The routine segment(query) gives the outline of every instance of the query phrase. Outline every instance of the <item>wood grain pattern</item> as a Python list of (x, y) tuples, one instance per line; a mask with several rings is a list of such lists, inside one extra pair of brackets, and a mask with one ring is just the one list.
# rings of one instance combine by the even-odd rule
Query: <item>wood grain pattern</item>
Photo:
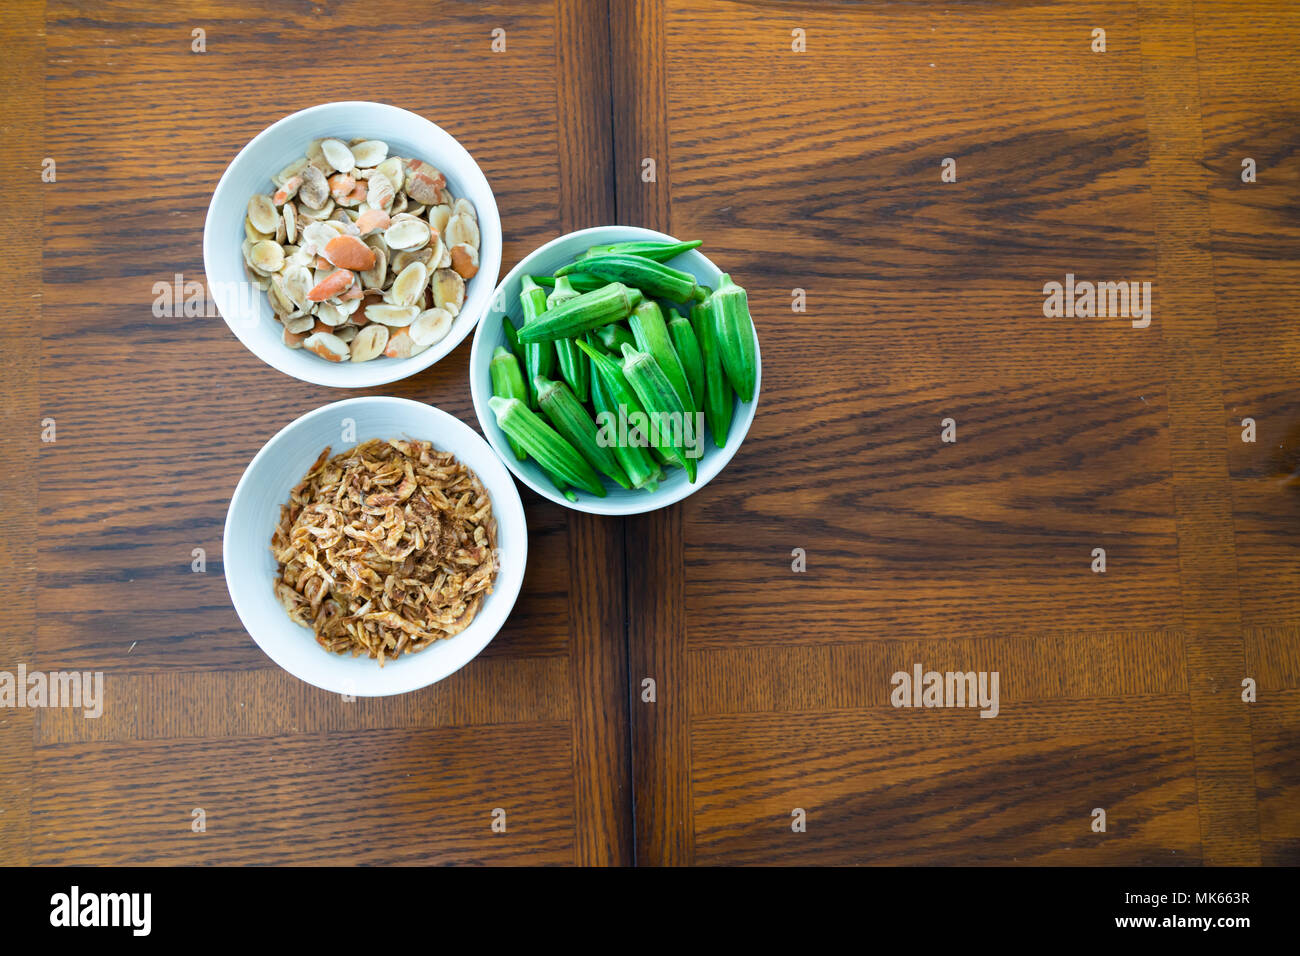
[[(69, 709), (0, 709), (0, 863), (1293, 865), (1300, 861), (1300, 338), (1295, 334), (1300, 285), (1299, 9), (1287, 0), (928, 4), (667, 0), (529, 0), (519, 3), (161, 4), (153, 0), (15, 0), (0, 15), (4, 174), (20, 186), (0, 228), (19, 289), (0, 335), (7, 357), (0, 563), (0, 666), (104, 671), (105, 715), (92, 721)], [(694, 238), (748, 290), (764, 359), (760, 410), (745, 444), (722, 475), (677, 506), (622, 522), (566, 511), (523, 490), (531, 544), (525, 587), (511, 620), (477, 660), (437, 686), (398, 698), (345, 702), (282, 673), (249, 640), (228, 602), (219, 543), (229, 496), (251, 456), (283, 424), (341, 394), (274, 374), (214, 320), (153, 315), (154, 283), (202, 276), (201, 233), (209, 195), (231, 156), (269, 122), (303, 106), (364, 95), (429, 115), (470, 149), (495, 189), (505, 231), (504, 270), (557, 233), (606, 222), (636, 223)], [(999, 714), (890, 706), (893, 673), (923, 669), (999, 672)], [(1043, 284), (1065, 278), (1153, 283), (1152, 320), (1045, 317)], [(412, 380), (358, 393), (415, 397), (474, 423), (464, 346)], [(341, 31), (353, 61), (385, 64), (381, 88), (358, 91), (354, 72), (325, 69)], [(57, 420), (57, 442), (39, 442), (41, 417)], [(58, 182), (39, 182), (43, 157), (57, 160)], [(192, 549), (206, 549), (207, 572), (191, 571)], [(207, 53), (191, 52), (193, 29), (206, 30)]]
[[(627, 693), (625, 545), (623, 523), (577, 512), (569, 512), (569, 584), (570, 656), (575, 702), (574, 777), (576, 810), (580, 820), (575, 858), (580, 865), (632, 864), (635, 859)], [(557, 113), (560, 130), (561, 231), (567, 232), (614, 221), (609, 101), (608, 3), (575, 0), (556, 4), (556, 37), (561, 59), (575, 68), (557, 71)]]
[[(32, 661), (37, 619), (37, 503), (42, 423), (39, 352), (32, 348), (32, 330), (42, 328), (40, 244), (31, 241), (33, 223), (39, 229), (44, 215), (39, 179), (45, 155), (41, 120), (44, 110), (44, 38), (29, 28), (39, 18), (42, 3), (27, 0), (7, 6), (0, 20), (0, 103), (3, 107), (5, 147), (0, 150), (0, 168), (8, 181), (38, 184), (6, 203), (8, 215), (0, 217), (0, 240), (12, 256), (12, 274), (21, 278), (8, 320), (0, 325), (0, 346), (11, 359), (0, 397), (4, 426), (0, 431), (0, 455), (9, 463), (0, 502), (0, 600), (8, 610), (0, 636), (1, 669), (12, 670), (18, 661)], [(0, 864), (30, 863), (30, 808), (33, 790), (33, 711), (0, 709)]]
[[(704, 863), (747, 863), (910, 864), (919, 859), (938, 864), (1041, 863), (1064, 864), (1180, 864), (1201, 862), (1196, 812), (1198, 795), (1186, 698), (1095, 700), (1085, 710), (1075, 700), (1020, 706), (990, 721), (960, 711), (905, 712), (888, 707), (840, 712), (716, 716), (694, 722), (697, 861)], [(1107, 809), (1107, 833), (1092, 833), (1089, 815), (1097, 805)], [(791, 814), (797, 808), (807, 812), (808, 833), (791, 833)]]
[[(1294, 413), (1293, 306), (1285, 307), (1298, 249), (1291, 232), (1294, 82), (1282, 66), (1298, 47), (1285, 4), (1265, 4), (1256, 17), (1222, 4), (977, 4), (943, 12), (926, 5), (667, 2), (666, 91), (665, 131), (640, 136), (669, 143), (671, 221), (677, 234), (707, 237), (710, 252), (748, 287), (765, 363), (760, 411), (746, 445), (721, 477), (682, 505), (690, 719), (677, 773), (692, 777), (695, 862), (1255, 863), (1286, 858), (1295, 848), (1282, 755), (1296, 753), (1276, 690), (1267, 728), (1252, 738), (1252, 712), (1239, 695), (1247, 670), (1284, 682), (1295, 653), (1289, 551), (1295, 538), (1295, 493), (1287, 485)], [(992, 721), (963, 712), (890, 708), (890, 675), (919, 661), (929, 670), (1000, 670), (1004, 710)], [(1153, 283), (1153, 323), (1138, 330), (1125, 318), (1046, 319), (1042, 285), (1065, 277)], [(1205, 138), (1237, 135), (1245, 125), (1273, 170), (1274, 192), (1245, 201)], [(1226, 326), (1220, 249), (1235, 279), (1258, 296), (1256, 315)], [(1236, 403), (1267, 410), (1270, 443), (1236, 450)], [(1240, 60), (1266, 96), (1245, 100), (1234, 69)], [(1088, 814), (1103, 806), (1113, 827), (1094, 834)], [(956, 419), (957, 444), (940, 442), (940, 419)], [(791, 832), (793, 808), (808, 809), (808, 833)], [(1259, 589), (1252, 609), (1237, 584), (1241, 572)], [(1106, 53), (1090, 50), (1092, 28), (1107, 30)], [(940, 162), (955, 157), (957, 182), (941, 182)], [(1231, 35), (1202, 59), (1198, 39)], [(1106, 573), (1091, 572), (1094, 547), (1106, 549)], [(793, 548), (807, 551), (807, 572), (792, 571)], [(1268, 797), (1254, 775), (1267, 756)], [(1243, 622), (1273, 627), (1244, 639)], [(1207, 70), (1223, 85), (1197, 89)]]
[[(629, 697), (636, 812), (636, 860), (639, 865), (662, 866), (687, 864), (695, 857), (690, 779), (690, 743), (686, 648), (686, 603), (684, 597), (682, 508), (678, 505), (630, 518), (626, 521)], [(611, 34), (623, 55), (613, 58), (612, 87), (614, 102), (614, 172), (617, 222), (673, 233), (669, 203), (671, 156), (667, 140), (669, 128), (665, 90), (665, 5), (659, 0), (611, 3)]]
[[(506, 225), (503, 268), (584, 217), (606, 218), (593, 196), (611, 206), (608, 129), (581, 140), (584, 95), (609, 105), (607, 88), (582, 89), (581, 70), (599, 10), (584, 4), (341, 3), (324, 7), (210, 3), (179, 9), (140, 0), (93, 4), (55, 1), (7, 23), (50, 93), (13, 111), (59, 161), (59, 181), (28, 193), (45, 201), (43, 284), (40, 245), (23, 269), (23, 282), (48, 304), (36, 353), (40, 369), (4, 391), (28, 423), (12, 458), (32, 464), (13, 489), (40, 476), (40, 503), (6, 528), (6, 553), (30, 562), (25, 586), (46, 608), (37, 619), (13, 617), (2, 657), (35, 667), (103, 670), (107, 697), (104, 717), (88, 721), (67, 710), (5, 711), (3, 862), (20, 862), (38, 844), (37, 862), (416, 862), (619, 863), (631, 861), (621, 570), (607, 588), (596, 586), (622, 558), (622, 534), (525, 494), (531, 550), (524, 590), (508, 625), (477, 660), (438, 686), (399, 698), (346, 702), (294, 680), (268, 661), (238, 624), (222, 579), (221, 534), (228, 498), (249, 458), (281, 425), (340, 394), (275, 375), (239, 345), (220, 321), (152, 315), (153, 283), (202, 276), (200, 236), (209, 195), (226, 163), (252, 135), (281, 115), (314, 103), (367, 95), (421, 112), (452, 132), (481, 163)], [(394, 394), (434, 403), (472, 424), (466, 345), (420, 376), (370, 393)], [(326, 70), (318, 37), (350, 23), (350, 60), (385, 64), (383, 89), (359, 91), (353, 70)], [(35, 135), (4, 147), (27, 183), (39, 174)], [(31, 454), (39, 399), (59, 422), (58, 443)], [(191, 53), (191, 29), (206, 29), (207, 53)], [(209, 814), (206, 834), (189, 830), (195, 806)], [(190, 571), (195, 547), (207, 550), (207, 573)], [(493, 28), (506, 30), (506, 52), (491, 52)], [(507, 812), (507, 832), (492, 832), (496, 807)]]

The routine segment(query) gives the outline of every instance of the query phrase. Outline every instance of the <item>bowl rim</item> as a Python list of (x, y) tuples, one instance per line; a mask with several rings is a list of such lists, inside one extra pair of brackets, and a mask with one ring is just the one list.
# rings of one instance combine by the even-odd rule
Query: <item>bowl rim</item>
[[(460, 429), (467, 438), (485, 444), (490, 452), (492, 446), (474, 429), (455, 416), (435, 406), (405, 398), (390, 396), (359, 396), (326, 403), (297, 416), (268, 439), (248, 463), (238, 481), (227, 508), (222, 537), (222, 566), (226, 587), (238, 619), (249, 637), (277, 666), (298, 679), (326, 691), (361, 697), (381, 697), (413, 692), (448, 678), (480, 654), (495, 638), (509, 618), (521, 592), (528, 561), (528, 524), (517, 487), (495, 453), (485, 457), (496, 474), (486, 476), (480, 467), (473, 470), (492, 498), (493, 511), (499, 527), (508, 524), (520, 534), (518, 567), (506, 578), (500, 565), (492, 596), (501, 595), (491, 617), (497, 622), (488, 635), (475, 645), (463, 644), (464, 650), (443, 663), (451, 665), (443, 671), (414, 667), (374, 669), (386, 679), (391, 675), (393, 686), (376, 691), (336, 685), (317, 674), (309, 676), (290, 666), (274, 638), (260, 636), (249, 620), (256, 620), (252, 606), (242, 602), (226, 570), (231, 556), (233, 518), (243, 497), (249, 493), (249, 477), (263, 457), (270, 457), (278, 445), (292, 431), (313, 418), (333, 414), (342, 408), (369, 405), (390, 405), (433, 416), (441, 428)], [(453, 642), (464, 636), (467, 631), (448, 639)], [(304, 640), (314, 639), (304, 628)], [(409, 656), (421, 663), (419, 653)], [(330, 652), (319, 648), (323, 656)]]
[[(499, 278), (504, 242), (499, 210), (491, 183), (479, 163), (456, 137), (433, 121), (417, 113), (391, 104), (364, 100), (341, 100), (317, 104), (287, 114), (261, 130), (232, 157), (214, 187), (205, 216), (203, 235), (203, 261), (205, 284), (208, 294), (216, 299), (211, 290), (212, 270), (217, 242), (225, 240), (215, 234), (214, 211), (230, 198), (224, 195), (234, 189), (231, 173), (258, 144), (274, 137), (282, 127), (304, 116), (348, 109), (364, 109), (388, 113), (395, 125), (404, 122), (420, 123), (447, 137), (453, 148), (483, 180), (490, 205), (484, 208), (476, 207), (481, 233), (485, 222), (492, 224), (498, 250), (494, 263), (484, 263), (475, 277), (491, 274), (490, 286)], [(440, 343), (411, 358), (381, 363), (363, 363), (359, 367), (344, 362), (336, 366), (322, 361), (322, 375), (309, 374), (292, 367), (277, 354), (267, 355), (254, 346), (238, 323), (232, 322), (218, 302), (218, 311), (227, 326), (249, 353), (276, 370), (300, 381), (331, 388), (364, 388), (393, 383), (419, 373), (452, 353), (477, 326), (490, 307), (490, 296), (476, 317), (456, 332), (456, 321), (444, 342), (449, 343), (443, 351), (438, 351)], [(325, 369), (344, 367), (362, 369), (352, 381), (338, 382), (322, 380)]]
[[(521, 469), (512, 451), (497, 443), (495, 417), (488, 426), (490, 389), (484, 394), (485, 386), (476, 370), (490, 360), (482, 341), (487, 317), (497, 311), (493, 303), (504, 301), (505, 288), (519, 276), (530, 273), (528, 265), (556, 245), (580, 236), (606, 237), (611, 230), (620, 231), (624, 238), (610, 241), (655, 240), (678, 241), (675, 236), (645, 227), (620, 224), (606, 224), (566, 232), (544, 243), (526, 255), (500, 280), (489, 300), (489, 307), (479, 319), (472, 344), (469, 371), (472, 398), (480, 429), (488, 442), (516, 478), (542, 497), (569, 509), (603, 516), (626, 516), (649, 513), (680, 502), (705, 486), (726, 468), (747, 437), (759, 404), (762, 381), (762, 366), (760, 344), (756, 335), (755, 351), (757, 370), (754, 397), (750, 403), (739, 402), (740, 413), (734, 417), (726, 446), (709, 450), (719, 456), (716, 470), (707, 478), (698, 478), (694, 484), (683, 483), (669, 492), (657, 491), (630, 498), (596, 498), (580, 493), (578, 501), (570, 503), (551, 484), (535, 481)], [(693, 250), (720, 272), (724, 272), (711, 259), (697, 248)]]

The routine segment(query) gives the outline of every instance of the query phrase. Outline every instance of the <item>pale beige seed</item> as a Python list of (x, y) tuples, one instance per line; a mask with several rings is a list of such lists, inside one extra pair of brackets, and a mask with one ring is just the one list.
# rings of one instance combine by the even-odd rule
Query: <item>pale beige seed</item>
[(436, 343), (445, 337), (453, 324), (453, 316), (441, 307), (422, 311), (411, 324), (409, 333), (416, 346), (427, 347)]
[(390, 266), (394, 275), (398, 275), (412, 263), (417, 262), (425, 264), (432, 271), (436, 266), (433, 260), (435, 250), (428, 246), (415, 250), (398, 251), (393, 257)]
[(434, 301), (436, 306), (447, 311), (454, 316), (458, 315), (465, 298), (465, 283), (463, 278), (452, 269), (440, 269), (435, 272), (433, 280)]
[(245, 261), (245, 272), (248, 280), (262, 292), (267, 292), (270, 287), (270, 282), (269, 278), (261, 275), (254, 270)]
[(288, 298), (301, 308), (305, 308), (310, 305), (307, 295), (313, 286), (312, 275), (309, 269), (302, 265), (294, 263), (286, 264), (284, 272), (284, 290)]
[(453, 207), (453, 213), (457, 215), (466, 215), (477, 224), (477, 211), (473, 204), (467, 199), (463, 198), (455, 199)]
[(295, 334), (299, 334), (307, 332), (315, 326), (316, 318), (311, 315), (306, 315), (286, 320), (285, 325), (286, 330)]
[(405, 193), (399, 190), (389, 212), (395, 214), (406, 212), (409, 205), (409, 200)]
[(323, 209), (327, 201), (331, 201), (329, 184), (325, 176), (317, 166), (309, 165), (303, 172), (303, 182), (298, 193), (298, 197), (302, 204), (313, 210)]
[(394, 201), (396, 194), (394, 185), (382, 172), (377, 170), (370, 176), (367, 186), (367, 202), (372, 208), (381, 209), (386, 212), (390, 210)]
[(305, 152), (305, 157), (309, 163), (324, 171), (328, 163), (323, 154), (321, 147), (322, 139), (317, 139), (309, 142), (308, 146)]
[(258, 194), (250, 198), (248, 205), (248, 219), (256, 230), (262, 233), (272, 234), (276, 232), (279, 214), (270, 197), (266, 195)]
[(298, 217), (300, 221), (304, 220), (309, 221), (322, 221), (328, 218), (333, 212), (335, 207), (332, 198), (326, 199), (326, 205), (318, 209), (310, 207), (303, 203), (298, 203)]
[(388, 143), (378, 140), (365, 140), (350, 147), (357, 167), (375, 167), (386, 159), (388, 152)]
[(274, 232), (262, 232), (256, 229), (250, 220), (246, 217), (244, 223), (244, 228), (246, 239), (252, 242), (255, 242), (274, 238)]
[(271, 285), (267, 292), (269, 302), (276, 316), (287, 316), (296, 311), (295, 305), (286, 294), (283, 285), (283, 278), (278, 274), (271, 276)]
[(431, 237), (430, 229), (427, 223), (418, 219), (402, 219), (394, 221), (384, 233), (384, 238), (389, 248), (399, 250), (419, 248), (427, 244)]
[(342, 341), (346, 343), (351, 343), (359, 332), (358, 326), (349, 324), (336, 328), (334, 334)]
[(391, 329), (388, 343), (383, 354), (387, 357), (401, 359), (410, 358), (415, 352), (416, 348), (409, 334), (409, 328), (405, 327)]
[(306, 253), (312, 257), (313, 266), (316, 255), (320, 255), (327, 243), (336, 237), (336, 233), (326, 222), (316, 221), (306, 221), (301, 230), (302, 245)]
[(376, 166), (376, 174), (382, 175), (395, 189), (404, 183), (405, 171), (401, 157), (391, 156)]
[(388, 326), (399, 327), (408, 326), (418, 315), (421, 311), (418, 306), (402, 306), (386, 304), (372, 304), (365, 309), (365, 317), (372, 322), (377, 322)]
[(322, 153), (336, 171), (343, 173), (349, 173), (356, 167), (355, 158), (350, 148), (344, 143), (337, 139), (329, 138), (321, 141), (320, 146)]
[(308, 159), (303, 156), (287, 166), (274, 176), (273, 175), (272, 180), (277, 187), (282, 186), (289, 180), (295, 176), (300, 176), (308, 164)]
[(284, 264), (284, 250), (278, 243), (268, 240), (264, 240), (253, 244), (249, 254), (249, 262), (256, 269), (265, 274), (278, 272)]
[(336, 336), (326, 332), (315, 332), (304, 341), (303, 347), (328, 360), (334, 362), (348, 361), (350, 357), (349, 347)]
[(431, 226), (440, 234), (444, 232), (448, 223), (452, 216), (452, 207), (447, 205), (440, 204), (429, 207), (428, 212), (428, 220)]
[(382, 354), (389, 341), (389, 328), (381, 324), (371, 324), (357, 332), (350, 345), (352, 362), (360, 362), (373, 360)]
[(434, 241), (434, 256), (431, 264), (433, 269), (449, 268), (452, 264), (450, 253), (448, 248), (440, 236)]
[(419, 261), (415, 261), (406, 266), (395, 278), (390, 294), (390, 300), (392, 304), (402, 306), (412, 306), (422, 297), (429, 278), (429, 271), (425, 264)]
[(285, 203), (282, 212), (282, 219), (285, 229), (285, 235), (288, 243), (292, 244), (297, 240), (297, 219), (293, 203)]
[(331, 197), (327, 197), (323, 207), (312, 207), (300, 197), (297, 203), (297, 215), (300, 222), (324, 221), (334, 211), (335, 205)]
[(463, 214), (455, 214), (449, 221), (443, 233), (444, 240), (449, 247), (463, 244), (478, 248), (480, 240), (478, 225), (474, 220)]
[(388, 265), (388, 255), (385, 246), (380, 242), (378, 243), (367, 243), (375, 253), (376, 261), (372, 268), (359, 273), (364, 289), (382, 290), (386, 282)]
[(283, 247), (287, 240), (287, 228), (282, 217), (277, 214), (276, 221), (275, 242)]
[(348, 321), (350, 315), (339, 306), (329, 302), (322, 302), (315, 308), (315, 316), (324, 324), (331, 327), (336, 327), (342, 325)]

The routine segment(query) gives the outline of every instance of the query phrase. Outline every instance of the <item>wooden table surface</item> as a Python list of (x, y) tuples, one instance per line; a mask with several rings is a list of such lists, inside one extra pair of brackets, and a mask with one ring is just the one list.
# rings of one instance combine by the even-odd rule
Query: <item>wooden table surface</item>
[[(1299, 6), (1292, 2), (782, 3), (634, 0), (481, 3), (11, 0), (0, 14), (7, 277), (3, 451), (0, 669), (104, 671), (106, 705), (97, 721), (62, 709), (0, 709), (0, 863), (861, 863), (1272, 864), (1300, 862), (1300, 340)], [(354, 97), (384, 100), (431, 117), (471, 150), (495, 188), (506, 236), (503, 272), (547, 238), (588, 224), (637, 223), (695, 238), (748, 289), (764, 355), (762, 400), (747, 442), (722, 475), (680, 505), (627, 521), (581, 516), (523, 492), (532, 546), (523, 594), (505, 630), (462, 672), (417, 694), (348, 703), (279, 671), (242, 630), (224, 586), (220, 536), (230, 495), (247, 462), (278, 428), (342, 393), (297, 382), (260, 363), (218, 320), (153, 316), (154, 282), (202, 278), (201, 231), (212, 188), (237, 149), (270, 122), (307, 105)], [(1000, 713), (891, 707), (891, 674), (923, 669), (999, 672)], [(1044, 317), (1044, 283), (1078, 279), (1152, 283), (1152, 319)], [(431, 370), (373, 391), (430, 401), (474, 425), (465, 344)]]

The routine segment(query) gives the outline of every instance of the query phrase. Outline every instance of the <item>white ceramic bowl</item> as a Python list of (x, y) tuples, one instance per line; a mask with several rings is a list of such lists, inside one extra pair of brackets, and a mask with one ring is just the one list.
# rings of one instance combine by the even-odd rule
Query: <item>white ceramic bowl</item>
[[(277, 121), (255, 137), (234, 158), (219, 181), (211, 201), (204, 230), (204, 265), (208, 286), (228, 326), (249, 350), (273, 367), (300, 380), (333, 387), (362, 388), (396, 381), (425, 369), (453, 350), (468, 334), (485, 311), (501, 268), (502, 238), (499, 213), (487, 179), (468, 152), (448, 133), (420, 115), (390, 105), (366, 102), (335, 102), (305, 109)], [(375, 138), (388, 142), (392, 153), (428, 161), (444, 173), (454, 196), (470, 200), (476, 207), (481, 236), (479, 273), (468, 282), (466, 302), (445, 338), (420, 354), (403, 360), (382, 357), (365, 363), (331, 363), (311, 353), (286, 347), (265, 293), (248, 285), (242, 257), (243, 225), (250, 197), (272, 189), (271, 176), (304, 154), (311, 140), (330, 136)]]
[[(579, 490), (576, 503), (564, 498), (532, 458), (519, 463), (488, 404), (492, 394), (490, 363), (494, 348), (507, 345), (502, 328), (502, 315), (509, 314), (517, 327), (520, 323), (518, 300), (523, 275), (549, 275), (591, 246), (638, 240), (676, 240), (666, 234), (635, 226), (600, 226), (572, 232), (552, 240), (528, 255), (507, 275), (492, 297), (490, 306), (474, 335), (470, 365), (471, 391), (480, 426), (489, 441), (516, 476), (538, 494), (565, 507), (596, 514), (627, 515), (653, 511), (681, 500), (703, 487), (723, 469), (743, 443), (754, 418), (761, 386), (761, 356), (753, 402), (737, 402), (725, 447), (717, 448), (706, 429), (695, 483), (689, 483), (683, 470), (675, 467), (654, 492), (624, 489), (606, 479), (607, 497), (600, 498)], [(722, 271), (696, 248), (668, 261), (670, 266), (694, 274), (700, 282), (715, 289)]]
[[(317, 408), (285, 426), (255, 455), (235, 489), (228, 512), (223, 539), (223, 561), (228, 588), (239, 618), (256, 643), (277, 664), (304, 681), (326, 690), (358, 696), (384, 696), (415, 690), (447, 677), (476, 656), (503, 626), (517, 598), (526, 566), (527, 530), (519, 492), (495, 453), (474, 430), (446, 412), (418, 402), (390, 397), (364, 397), (340, 401)], [(277, 566), (270, 549), (271, 538), (289, 494), (327, 445), (335, 454), (374, 437), (429, 440), (439, 450), (449, 451), (475, 472), (490, 495), (498, 529), (500, 565), (494, 587), (469, 627), (460, 634), (380, 665), (373, 659), (332, 654), (318, 645), (312, 631), (291, 621), (273, 592)], [(354, 424), (355, 440), (343, 440), (349, 419)]]

